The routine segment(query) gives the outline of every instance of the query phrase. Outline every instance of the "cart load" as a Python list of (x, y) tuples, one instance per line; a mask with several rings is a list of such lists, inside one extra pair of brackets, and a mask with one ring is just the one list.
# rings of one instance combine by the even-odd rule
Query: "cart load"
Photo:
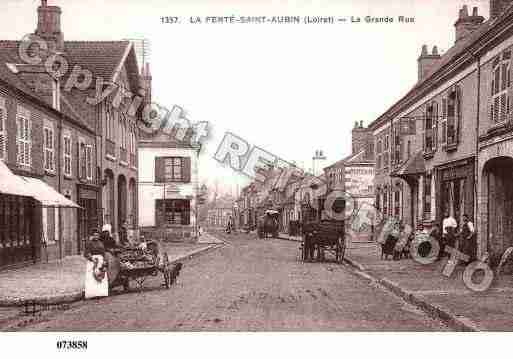
[(130, 288), (130, 281), (135, 281), (139, 286), (140, 290), (148, 277), (162, 274), (164, 279), (163, 286), (169, 288), (175, 281), (182, 267), (181, 263), (171, 264), (167, 253), (162, 250), (160, 244), (156, 242), (149, 242), (134, 246), (116, 248), (108, 258), (109, 266), (109, 278), (110, 286), (114, 287), (122, 285), (126, 291)]

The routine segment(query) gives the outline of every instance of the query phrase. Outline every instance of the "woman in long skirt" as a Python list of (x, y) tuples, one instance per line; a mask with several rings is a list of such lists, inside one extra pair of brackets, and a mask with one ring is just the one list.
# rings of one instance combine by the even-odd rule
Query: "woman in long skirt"
[(105, 248), (103, 244), (100, 240), (99, 234), (96, 230), (87, 243), (85, 250), (84, 255), (87, 260), (86, 266), (85, 283), (85, 299), (108, 296), (109, 289), (108, 274), (107, 276), (105, 257)]

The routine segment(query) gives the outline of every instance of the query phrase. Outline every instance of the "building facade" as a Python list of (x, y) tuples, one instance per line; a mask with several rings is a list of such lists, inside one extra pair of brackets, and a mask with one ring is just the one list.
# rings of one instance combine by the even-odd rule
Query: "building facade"
[[(0, 151), (9, 169), (16, 175), (41, 182), (31, 182), (31, 187), (38, 188), (43, 192), (49, 188), (55, 190), (55, 198), (60, 196), (80, 206), (79, 210), (66, 209), (62, 206), (41, 204), (42, 229), (34, 241), (42, 241), (45, 252), (41, 257), (53, 259), (81, 252), (84, 241), (94, 229), (98, 229), (106, 220), (112, 224), (115, 237), (120, 224), (127, 220), (137, 226), (137, 123), (141, 111), (128, 111), (131, 102), (126, 93), (143, 94), (144, 102), (150, 101), (151, 74), (146, 66), (140, 74), (132, 44), (127, 41), (65, 41), (61, 23), (61, 8), (49, 5), (44, 0), (37, 10), (37, 26), (34, 33), (22, 41), (0, 40), (0, 116), (3, 122), (0, 131)], [(102, 80), (113, 86), (104, 98), (98, 96), (97, 89)], [(50, 73), (44, 63), (57, 58), (60, 66)], [(23, 53), (31, 59), (41, 59), (36, 64), (21, 57)], [(32, 47), (33, 42), (45, 45)]]
[(197, 235), (196, 220), (197, 216), (198, 178), (198, 158), (200, 146), (191, 142), (190, 137), (179, 142), (161, 130), (153, 134), (141, 133), (138, 147), (140, 163), (139, 174), (139, 211), (140, 231), (147, 237), (157, 237), (172, 240), (194, 239)]
[(455, 44), (443, 54), (439, 54), (436, 46), (430, 51), (424, 45), (418, 60), (418, 81), (409, 92), (370, 125), (374, 137), (376, 162), (375, 193), (377, 206), (385, 216), (396, 216), (413, 227), (422, 222), (425, 226), (440, 225), (444, 214), (450, 214), (461, 224), (463, 214), (468, 214), (477, 225), (478, 236), (477, 255), (481, 256), (487, 253), (497, 256), (513, 243), (508, 242), (509, 225), (508, 214), (510, 181), (506, 181), (504, 174), (508, 167), (508, 140), (510, 109), (510, 76), (513, 16), (512, 1), (491, 1), (490, 2), (490, 18), (486, 22), (475, 7), (470, 14), (466, 5), (461, 8), (455, 23)]

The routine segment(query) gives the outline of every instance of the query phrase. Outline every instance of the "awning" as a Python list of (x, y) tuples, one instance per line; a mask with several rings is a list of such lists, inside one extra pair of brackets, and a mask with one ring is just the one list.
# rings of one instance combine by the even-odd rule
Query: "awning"
[(416, 175), (425, 173), (426, 169), (425, 162), (422, 151), (419, 151), (396, 170), (391, 173), (391, 177), (404, 177)]
[(40, 180), (35, 178), (25, 177), (20, 177), (25, 183), (25, 187), (30, 193), (29, 195), (42, 203), (43, 207), (48, 207), (81, 208), (77, 204), (70, 200), (65, 197), (50, 186), (44, 182)]
[(32, 197), (32, 192), (28, 189), (25, 181), (20, 177), (12, 173), (11, 171), (4, 162), (0, 160), (0, 193), (22, 196)]

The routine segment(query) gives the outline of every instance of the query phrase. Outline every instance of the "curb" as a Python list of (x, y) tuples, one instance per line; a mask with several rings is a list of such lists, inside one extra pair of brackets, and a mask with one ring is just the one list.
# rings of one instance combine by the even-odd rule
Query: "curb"
[(378, 284), (385, 288), (408, 303), (413, 305), (420, 309), (430, 317), (440, 321), (456, 331), (471, 332), (478, 332), (482, 330), (468, 318), (454, 314), (448, 309), (431, 303), (422, 297), (404, 289), (398, 284), (386, 278), (379, 278), (371, 274), (369, 274), (363, 265), (347, 257), (343, 260), (353, 267), (359, 270), (355, 273), (361, 277)]
[(279, 235), (278, 238), (279, 239), (290, 241), (299, 242), (301, 242), (301, 240), (297, 239), (293, 239), (289, 237), (284, 237)]
[[(24, 299), (0, 299), (0, 307), (22, 307), (28, 304), (49, 305), (54, 305), (71, 304), (83, 300), (85, 295), (83, 289), (82, 291), (73, 293), (55, 296), (46, 296)], [(186, 259), (190, 259), (202, 253), (222, 246), (222, 244), (211, 244), (206, 247), (197, 249), (180, 256), (169, 262), (173, 264)]]

